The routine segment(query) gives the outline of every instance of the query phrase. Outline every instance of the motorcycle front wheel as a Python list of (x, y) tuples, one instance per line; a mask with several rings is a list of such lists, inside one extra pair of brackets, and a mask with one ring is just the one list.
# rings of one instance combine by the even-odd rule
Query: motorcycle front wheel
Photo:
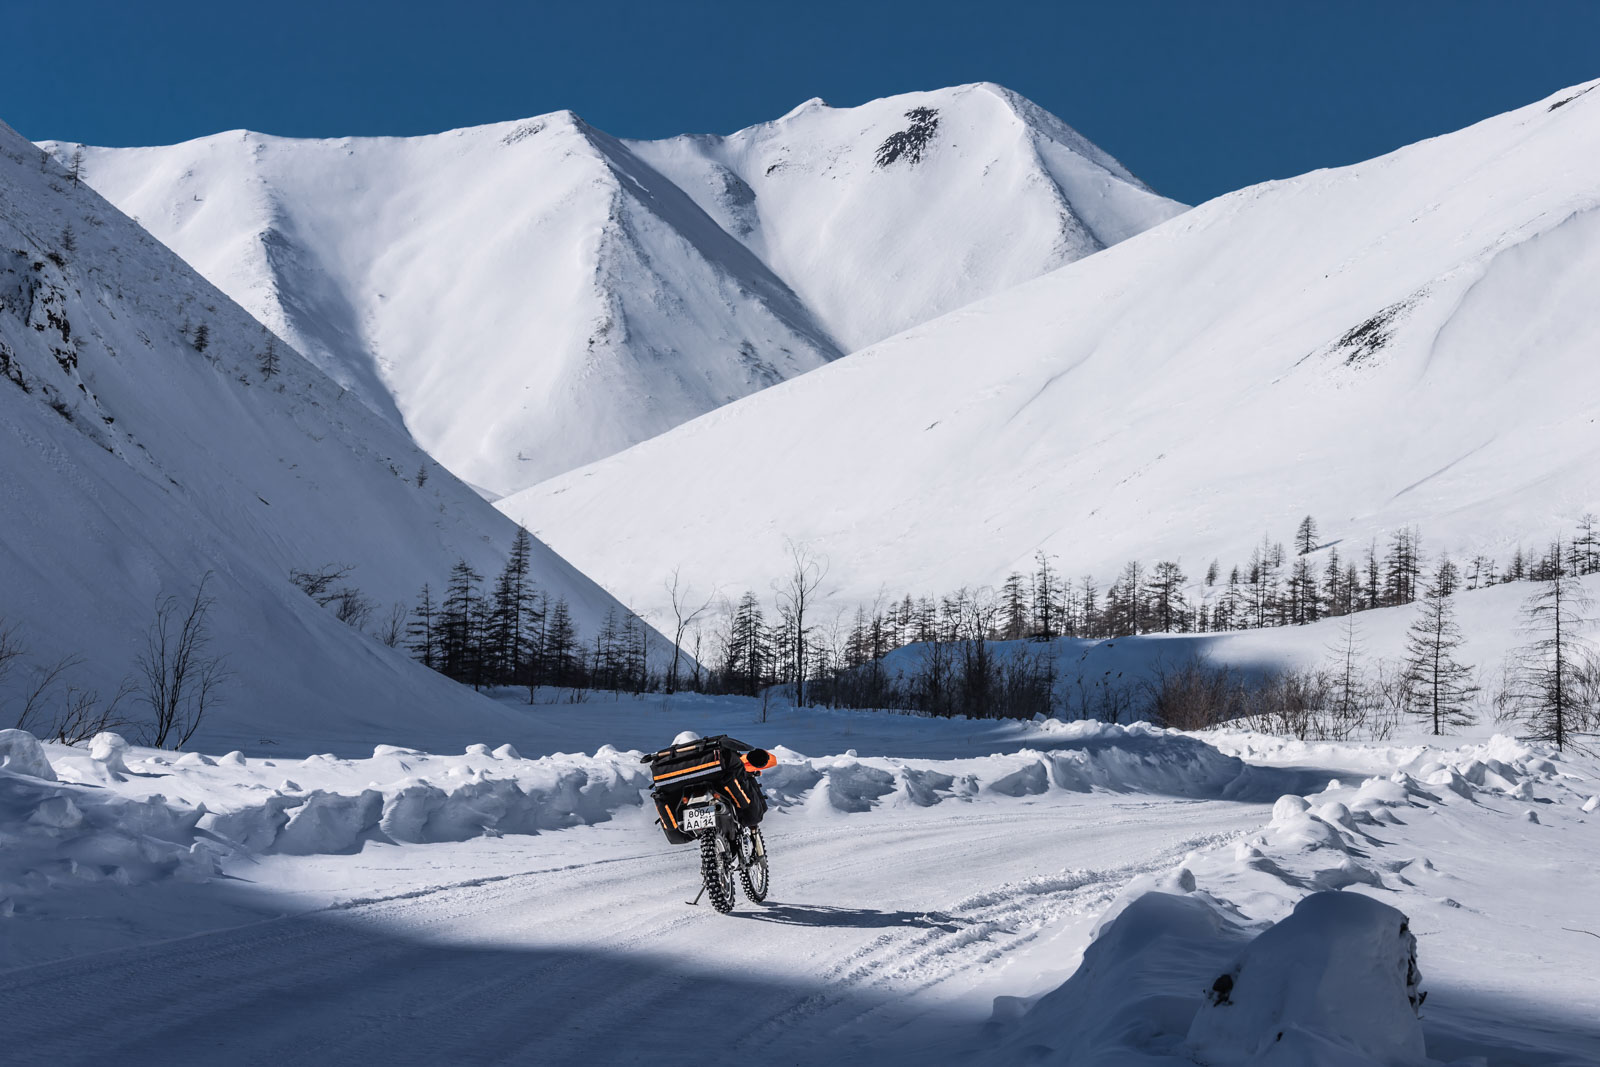
[(757, 827), (740, 832), (739, 839), (741, 858), (740, 873), (744, 891), (751, 901), (759, 903), (765, 900), (768, 894), (770, 878), (767, 853), (761, 833)]

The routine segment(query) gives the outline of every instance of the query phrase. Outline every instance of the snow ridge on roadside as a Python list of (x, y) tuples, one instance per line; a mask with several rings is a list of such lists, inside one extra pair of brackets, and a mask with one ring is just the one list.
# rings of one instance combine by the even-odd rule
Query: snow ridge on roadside
[[(101, 734), (85, 749), (40, 742), (16, 730), (0, 732), (0, 897), (14, 902), (58, 884), (112, 880), (126, 883), (210, 877), (229, 856), (263, 854), (309, 855), (360, 852), (367, 842), (426, 844), (508, 834), (531, 834), (610, 820), (620, 810), (644, 805), (651, 780), (638, 754), (603, 746), (592, 755), (559, 754), (523, 760), (512, 746), (470, 745), (462, 755), (439, 755), (381, 744), (368, 759), (342, 759), (324, 754), (293, 760), (132, 749), (116, 734)], [(763, 777), (765, 790), (774, 809), (808, 818), (831, 818), (886, 807), (922, 807), (987, 798), (1024, 801), (1051, 791), (1149, 792), (1196, 798), (1228, 797), (1251, 780), (1246, 764), (1192, 737), (1147, 726), (1049, 722), (1034, 724), (1049, 750), (945, 760), (845, 755), (810, 757), (779, 747), (780, 766)]]
[[(1443, 924), (1463, 915), (1493, 924), (1472, 928), (1480, 939), (1509, 935), (1535, 960), (1524, 920), (1450, 895), (1494, 893), (1494, 885), (1471, 866), (1515, 864), (1506, 849), (1525, 834), (1575, 829), (1600, 810), (1600, 776), (1588, 760), (1498, 735), (1487, 742), (1443, 750), (1422, 746), (1370, 751), (1393, 759), (1396, 770), (1352, 783), (1337, 778), (1314, 794), (1281, 796), (1261, 833), (1191, 852), (1179, 865), (1135, 877), (1101, 916), (1074, 979), (1028, 1003), (1002, 996), (996, 1003), (1002, 1062), (1054, 1063), (1115, 1061), (1160, 1064), (1275, 1062), (1327, 1065), (1351, 1062), (1436, 1063), (1421, 1054), (1423, 1028), (1435, 1017), (1428, 1043), (1452, 1057), (1463, 1048), (1532, 1054), (1523, 1036), (1471, 1017), (1472, 1010), (1452, 1001), (1463, 994), (1460, 959), (1438, 959), (1448, 991), (1408, 1024), (1405, 1013), (1379, 1021), (1377, 1007), (1351, 1008), (1360, 990), (1333, 986), (1296, 1005), (1292, 994), (1274, 1008), (1263, 1003), (1288, 985), (1308, 955), (1345, 950), (1306, 922), (1280, 941), (1294, 946), (1298, 961), (1253, 954), (1252, 940), (1292, 918), (1301, 904), (1317, 894), (1357, 893), (1401, 910), (1402, 940), (1409, 928), (1421, 936), (1415, 989), (1430, 972), (1430, 953)], [(1253, 988), (1219, 1014), (1213, 978), (1238, 975), (1240, 965), (1259, 969)], [(1249, 750), (1293, 754), (1305, 746), (1255, 733), (1228, 739)], [(1251, 1042), (1272, 1043), (1277, 1029), (1277, 1059), (1252, 1060)], [(1492, 952), (1496, 945), (1471, 940), (1471, 951)], [(1539, 1061), (1581, 1064), (1582, 1056)], [(1458, 836), (1484, 841), (1462, 848)], [(1283, 976), (1262, 982), (1260, 971)]]

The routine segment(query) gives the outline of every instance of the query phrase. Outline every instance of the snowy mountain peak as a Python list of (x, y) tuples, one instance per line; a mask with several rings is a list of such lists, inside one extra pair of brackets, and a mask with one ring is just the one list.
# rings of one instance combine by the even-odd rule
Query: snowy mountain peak
[(630, 147), (686, 190), (711, 217), (746, 244), (791, 285), (842, 349), (852, 352), (978, 298), (1100, 250), (1177, 214), (1183, 208), (1150, 192), (1107, 154), (1017, 94), (986, 82), (904, 94), (845, 109), (807, 104), (783, 117), (721, 137), (683, 137), (657, 142), (630, 142)]
[[(1553, 538), (1600, 504), (1593, 477), (1600, 366), (1591, 356), (1600, 318), (1586, 287), (1600, 267), (1600, 196), (1590, 172), (1572, 163), (1600, 153), (1600, 94), (1585, 86), (1364, 163), (1239, 190), (1083, 261), (1002, 292), (599, 463), (536, 487), (500, 505), (644, 604), (660, 585), (653, 560), (665, 558), (735, 589), (767, 587), (791, 538), (832, 559), (829, 581), (845, 604), (1001, 582), (1044, 550), (1072, 575), (1092, 574), (1104, 585), (1128, 560), (1179, 560), (1192, 574), (1213, 560), (1243, 562), (1266, 530), (1283, 539), (1308, 512), (1345, 557), (1416, 524), (1436, 550), (1509, 557), (1517, 541)], [(726, 485), (783, 485), (754, 506), (727, 500)], [(945, 161), (944, 125), (923, 170)], [(670, 471), (701, 472), (691, 486), (672, 484)]]
[[(86, 179), (383, 416), (401, 423), (449, 469), (498, 496), (644, 440), (728, 402), (824, 365), (840, 355), (1104, 247), (1182, 210), (1114, 170), (1056, 127), (1033, 122), (1022, 137), (1012, 100), (997, 89), (970, 86), (901, 96), (845, 110), (811, 100), (777, 121), (724, 137), (684, 137), (658, 142), (621, 142), (567, 111), (422, 137), (295, 140), (235, 131), (163, 148), (86, 150)], [(884, 143), (899, 134), (907, 145), (887, 167), (874, 162)], [(935, 113), (916, 123), (905, 114), (920, 107)]]
[(812, 97), (793, 108), (775, 121), (780, 122), (786, 121), (814, 109), (826, 109), (830, 107), (822, 97)]

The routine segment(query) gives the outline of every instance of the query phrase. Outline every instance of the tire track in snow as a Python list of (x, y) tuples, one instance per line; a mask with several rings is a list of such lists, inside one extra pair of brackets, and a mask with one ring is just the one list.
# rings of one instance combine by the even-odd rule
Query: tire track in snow
[(885, 933), (853, 951), (822, 972), (822, 989), (755, 1025), (739, 1047), (753, 1052), (776, 1038), (837, 1009), (860, 1001), (859, 990), (866, 988), (892, 994), (890, 998), (827, 1024), (831, 1033), (850, 1028), (903, 1003), (903, 998), (930, 991), (959, 975), (989, 967), (1030, 944), (1065, 917), (1097, 913), (1107, 907), (1133, 878), (1172, 869), (1189, 853), (1233, 843), (1253, 831), (1241, 830), (1190, 837), (1139, 861), (1105, 869), (1074, 869), (1007, 883), (959, 899), (946, 910), (930, 912), (919, 918), (928, 924), (910, 938)]

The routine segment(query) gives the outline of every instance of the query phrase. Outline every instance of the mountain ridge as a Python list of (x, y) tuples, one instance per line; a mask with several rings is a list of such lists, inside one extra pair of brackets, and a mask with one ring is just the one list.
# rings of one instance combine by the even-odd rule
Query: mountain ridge
[[(496, 496), (635, 443), (722, 404), (831, 362), (855, 345), (1103, 247), (1055, 183), (1083, 179), (1084, 212), (1117, 237), (1180, 210), (1135, 182), (1074, 154), (1086, 141), (1048, 149), (986, 126), (1027, 126), (1015, 101), (962, 87), (891, 98), (853, 109), (798, 108), (757, 132), (785, 124), (787, 175), (744, 177), (684, 145), (727, 144), (749, 130), (718, 139), (698, 134), (666, 149), (611, 137), (569, 111), (412, 138), (289, 139), (236, 131), (158, 148), (86, 149), (87, 179), (378, 411), (407, 428), (446, 467)], [(925, 161), (877, 167), (872, 157), (906, 110), (940, 107), (944, 133), (984, 142), (969, 150), (955, 136), (935, 140)], [(813, 164), (826, 151), (857, 190), (840, 197)], [(721, 193), (697, 186), (707, 172), (730, 176)], [(1055, 239), (1023, 239), (1041, 225), (1054, 226)], [(1014, 212), (1009, 191), (1030, 183)], [(77, 146), (46, 142), (60, 158)]]
[[(1557, 535), (1600, 502), (1593, 475), (1596, 369), (1581, 353), (1600, 326), (1580, 282), (1600, 265), (1600, 190), (1573, 162), (1600, 150), (1600, 110), (1592, 93), (1553, 109), (1550, 98), (1363, 163), (1251, 187), (1210, 202), (1097, 254), (945, 315), (830, 365), (500, 503), (646, 605), (658, 583), (639, 547), (728, 588), (765, 588), (782, 569), (789, 538), (832, 560), (830, 585), (845, 603), (1000, 582), (1040, 550), (1107, 583), (1126, 560), (1178, 559), (1194, 574), (1214, 560), (1243, 563), (1265, 530), (1284, 539), (1309, 512), (1345, 555), (1415, 523), (1434, 546), (1508, 556), (1517, 540)], [(713, 486), (782, 485), (782, 493), (736, 493), (717, 503), (697, 484), (665, 495), (652, 487), (664, 470), (699, 469)]]

